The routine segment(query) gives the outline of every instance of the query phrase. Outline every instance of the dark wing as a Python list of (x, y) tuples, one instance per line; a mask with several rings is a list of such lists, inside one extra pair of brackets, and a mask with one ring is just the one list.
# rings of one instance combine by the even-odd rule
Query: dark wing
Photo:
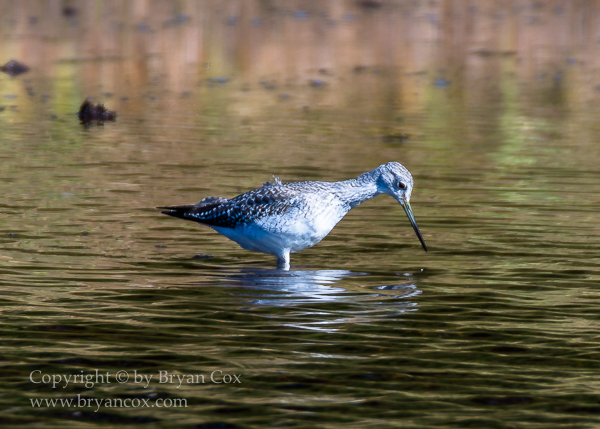
[(248, 224), (254, 222), (259, 222), (266, 217), (275, 216), (281, 216), (297, 207), (298, 199), (297, 192), (285, 186), (268, 182), (260, 188), (240, 195), (232, 199), (217, 197), (208, 197), (194, 205), (188, 205), (164, 207), (157, 207), (168, 210), (161, 213), (175, 217), (198, 222), (205, 225), (229, 228), (234, 228), (240, 224)]

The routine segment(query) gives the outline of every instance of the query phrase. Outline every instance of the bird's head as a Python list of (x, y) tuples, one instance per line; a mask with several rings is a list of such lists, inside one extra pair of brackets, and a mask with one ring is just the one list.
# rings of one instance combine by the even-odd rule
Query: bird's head
[(413, 187), (413, 178), (409, 171), (402, 165), (396, 162), (390, 162), (377, 168), (377, 179), (376, 183), (379, 192), (387, 194), (396, 199), (402, 206), (406, 213), (413, 228), (425, 251), (427, 251), (426, 245), (415, 220), (410, 203), (410, 199)]

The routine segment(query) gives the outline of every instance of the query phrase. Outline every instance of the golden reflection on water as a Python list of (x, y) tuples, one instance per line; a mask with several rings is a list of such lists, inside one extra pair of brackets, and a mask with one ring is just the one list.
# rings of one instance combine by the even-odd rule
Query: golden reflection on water
[[(131, 130), (130, 140), (143, 139), (150, 144), (146, 151), (124, 144), (118, 149), (124, 162), (164, 157), (163, 150), (153, 151), (152, 143), (168, 147), (174, 140), (203, 144), (203, 156), (221, 160), (232, 154), (253, 164), (275, 157), (277, 165), (289, 165), (300, 156), (318, 165), (322, 159), (336, 169), (353, 164), (358, 154), (341, 151), (330, 140), (356, 141), (386, 138), (398, 142), (403, 134), (417, 142), (427, 128), (429, 142), (444, 152), (442, 161), (428, 152), (425, 164), (464, 162), (463, 152), (449, 150), (466, 141), (486, 145), (486, 151), (473, 151), (472, 163), (490, 163), (489, 151), (494, 152), (492, 165), (530, 165), (536, 161), (522, 152), (529, 139), (569, 136), (596, 152), (587, 143), (600, 127), (592, 119), (599, 98), (595, 44), (600, 9), (595, 2), (415, 1), (327, 1), (266, 2), (262, 1), (110, 1), (81, 1), (69, 3), (77, 12), (65, 17), (64, 8), (52, 2), (0, 2), (0, 61), (16, 58), (31, 66), (31, 71), (19, 78), (0, 78), (0, 99), (6, 109), (0, 116), (0, 123), (38, 127), (55, 140), (84, 140), (90, 137), (64, 133), (64, 125), (32, 124), (47, 109), (66, 122), (87, 95), (119, 111), (119, 132), (107, 125), (99, 139), (113, 140), (125, 130)], [(191, 151), (173, 148), (165, 162), (185, 165)], [(386, 156), (361, 153), (367, 169)], [(183, 136), (181, 131), (201, 123), (202, 133)], [(309, 156), (311, 144), (320, 151), (318, 155)], [(490, 141), (490, 136), (501, 136), (502, 144)], [(588, 164), (593, 157), (581, 156), (581, 162)], [(104, 158), (92, 150), (93, 158)]]
[[(499, 192), (499, 198), (512, 204), (548, 205), (558, 189), (569, 199), (570, 184), (560, 181), (554, 188), (536, 179), (535, 168), (560, 167), (565, 161), (594, 172), (600, 146), (596, 142), (600, 127), (596, 120), (598, 92), (596, 80), (595, 26), (600, 10), (595, 3), (543, 2), (383, 1), (364, 8), (358, 1), (304, 2), (219, 1), (190, 2), (74, 2), (75, 15), (66, 16), (54, 2), (0, 2), (0, 61), (16, 58), (30, 66), (31, 72), (16, 78), (0, 75), (0, 136), (4, 156), (12, 159), (1, 173), (21, 199), (38, 208), (55, 210), (76, 197), (76, 204), (88, 208), (85, 219), (143, 236), (144, 227), (119, 223), (121, 203), (141, 211), (162, 204), (195, 201), (208, 194), (233, 195), (258, 186), (274, 172), (286, 180), (343, 180), (390, 160), (402, 160), (417, 178), (415, 211), (418, 219), (425, 203), (433, 213), (441, 200), (464, 197), (476, 180), (491, 187), (512, 186), (539, 189), (532, 193)], [(119, 112), (118, 122), (99, 129), (81, 129), (73, 115), (86, 95)], [(536, 222), (537, 213), (515, 212), (514, 222)], [(153, 215), (134, 212), (128, 215), (137, 221)], [(61, 213), (50, 211), (45, 219), (60, 219)], [(129, 247), (122, 245), (115, 253), (125, 255)], [(53, 168), (64, 169), (64, 174), (47, 174)], [(587, 213), (571, 215), (588, 220)], [(367, 207), (360, 218), (370, 216)]]
[[(241, 1), (90, 1), (72, 2), (77, 13), (66, 17), (56, 2), (1, 2), (0, 46), (2, 59), (17, 58), (32, 67), (31, 78), (40, 77), (53, 80), (69, 77), (73, 95), (78, 103), (80, 94), (99, 96), (105, 91), (122, 97), (145, 93), (152, 83), (160, 82), (161, 90), (177, 92), (196, 91), (198, 83), (208, 78), (229, 78), (242, 87), (257, 85), (261, 79), (264, 85), (306, 85), (309, 79), (323, 80), (330, 89), (318, 102), (331, 106), (341, 107), (354, 101), (351, 94), (361, 88), (348, 88), (351, 74), (384, 73), (383, 85), (390, 98), (407, 110), (419, 110), (428, 104), (434, 81), (439, 85), (451, 84), (451, 90), (473, 95), (477, 104), (486, 103), (477, 96), (504, 97), (507, 83), (515, 79), (529, 91), (551, 93), (558, 85), (567, 103), (595, 100), (597, 96), (595, 71), (599, 60), (595, 50), (600, 7), (594, 2), (569, 2), (547, 1), (526, 2), (486, 1), (380, 1), (380, 7), (362, 7), (359, 1), (304, 1), (286, 2), (249, 0)], [(257, 99), (243, 111), (249, 114), (263, 106), (264, 100)], [(143, 111), (143, 102), (132, 100), (132, 105)], [(362, 103), (379, 103), (366, 96)], [(75, 71), (64, 65), (76, 64)]]

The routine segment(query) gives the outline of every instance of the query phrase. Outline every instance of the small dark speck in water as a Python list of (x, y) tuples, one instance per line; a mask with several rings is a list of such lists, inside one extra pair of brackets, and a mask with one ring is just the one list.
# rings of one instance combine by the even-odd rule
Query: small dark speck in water
[(309, 82), (310, 86), (317, 88), (325, 86), (326, 82), (322, 80), (318, 79), (311, 79)]
[(82, 232), (83, 237), (84, 236), (88, 236), (89, 233), (87, 231), (83, 231), (85, 232)]
[(191, 16), (181, 13), (171, 19), (166, 21), (165, 25), (177, 25), (185, 23), (190, 20), (191, 20)]
[(167, 246), (163, 244), (158, 244), (154, 247), (159, 248), (166, 248)]
[(380, 0), (361, 0), (357, 2), (358, 6), (359, 6), (366, 9), (377, 9), (381, 7), (383, 2)]
[(265, 80), (260, 80), (259, 83), (262, 87), (268, 90), (273, 90), (277, 88), (276, 84), (273, 82), (272, 82)]
[(83, 125), (88, 125), (96, 121), (98, 125), (102, 125), (106, 121), (116, 121), (117, 113), (109, 110), (102, 104), (93, 105), (87, 98), (82, 104), (78, 113), (78, 117)]
[(3, 112), (5, 110), (5, 106), (0, 106), (0, 112)]
[(196, 254), (195, 256), (194, 254), (194, 259), (208, 259), (213, 258), (213, 256), (209, 254)]
[(279, 100), (284, 101), (285, 101), (291, 98), (290, 94), (284, 93), (278, 95)]
[(62, 8), (62, 12), (63, 16), (68, 17), (73, 17), (78, 14), (78, 9), (71, 6), (65, 6)]
[(446, 87), (450, 85), (450, 81), (444, 79), (440, 77), (439, 78), (438, 77), (434, 83), (434, 86), (439, 87)]
[(1, 71), (13, 77), (25, 73), (31, 69), (28, 66), (15, 60), (12, 59), (2, 66), (0, 66), (0, 71)]
[(209, 77), (208, 82), (213, 84), (215, 83), (222, 84), (229, 82), (229, 78), (225, 77), (217, 77), (215, 78), (210, 78)]
[(308, 18), (309, 14), (308, 12), (300, 10), (296, 10), (298, 11), (294, 11), (293, 16), (297, 19), (304, 19)]
[(383, 141), (391, 143), (402, 143), (409, 139), (411, 135), (404, 133), (391, 133), (393, 134), (388, 134), (383, 136)]
[(353, 72), (359, 74), (357, 73), (361, 73), (367, 71), (368, 68), (366, 66), (362, 65), (358, 65), (353, 68)]

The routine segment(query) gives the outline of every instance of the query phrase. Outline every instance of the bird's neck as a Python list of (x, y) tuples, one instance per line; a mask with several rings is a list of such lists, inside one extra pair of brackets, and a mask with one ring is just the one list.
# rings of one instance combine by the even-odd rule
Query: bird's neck
[(371, 172), (369, 173), (365, 173), (355, 179), (352, 179), (337, 183), (336, 193), (340, 199), (353, 208), (366, 201), (380, 194), (377, 184), (377, 176)]

